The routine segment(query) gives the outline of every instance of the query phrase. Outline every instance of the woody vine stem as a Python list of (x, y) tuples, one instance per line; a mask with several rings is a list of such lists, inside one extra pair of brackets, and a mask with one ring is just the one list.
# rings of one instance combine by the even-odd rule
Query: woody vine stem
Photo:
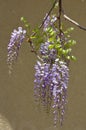
[(59, 21), (59, 26), (60, 36), (61, 38), (61, 30), (62, 32), (61, 27), (61, 19), (62, 7), (62, 0), (59, 0), (59, 13), (58, 17)]

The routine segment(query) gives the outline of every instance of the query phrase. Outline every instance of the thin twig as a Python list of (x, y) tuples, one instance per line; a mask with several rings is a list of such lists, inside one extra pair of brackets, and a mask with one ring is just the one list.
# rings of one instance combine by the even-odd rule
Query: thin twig
[(58, 15), (59, 23), (59, 27), (60, 37), (61, 35), (61, 19), (62, 7), (62, 0), (59, 0), (59, 11)]
[(55, 1), (52, 6), (51, 8), (42, 22), (42, 24), (38, 27), (41, 28), (44, 24), (44, 23), (47, 19), (49, 15), (50, 15), (56, 4), (58, 0), (55, 0)]
[(35, 49), (31, 40), (32, 39), (28, 39), (29, 44), (30, 42), (31, 52), (33, 52), (40, 61), (43, 62), (42, 58), (38, 55)]
[[(42, 22), (38, 27), (38, 29), (42, 28), (49, 15), (50, 15), (56, 4), (58, 0), (55, 0), (52, 6), (47, 14)], [(33, 32), (31, 36), (33, 36), (37, 33), (35, 31), (34, 34)]]
[(63, 13), (63, 17), (67, 20), (81, 29), (85, 31), (86, 31), (86, 27), (81, 26), (81, 25), (69, 17), (64, 13), (64, 11), (62, 11)]
[[(42, 62), (42, 59), (38, 56), (32, 41), (30, 37), (32, 37), (36, 35), (36, 32), (33, 32), (29, 38), (28, 36), (27, 42), (30, 43), (30, 47), (33, 49), (30, 51), (34, 52), (34, 53)], [(42, 22), (39, 26), (38, 29), (41, 29), (43, 27), (44, 23), (47, 19), (49, 15), (50, 15), (56, 4), (58, 0), (55, 0), (52, 6), (46, 16)]]

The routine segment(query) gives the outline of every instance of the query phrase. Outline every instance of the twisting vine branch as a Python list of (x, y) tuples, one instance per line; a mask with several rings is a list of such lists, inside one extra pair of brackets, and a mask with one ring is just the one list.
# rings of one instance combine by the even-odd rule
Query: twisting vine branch
[(86, 31), (86, 27), (81, 26), (79, 23), (67, 16), (64, 12), (65, 11), (62, 11), (63, 15), (63, 17), (67, 20), (81, 29), (85, 31)]
[(61, 30), (62, 32), (61, 27), (61, 19), (62, 7), (62, 0), (59, 0), (59, 13), (58, 13), (59, 25), (60, 37), (61, 35)]
[(63, 13), (63, 17), (67, 20), (81, 29), (85, 31), (86, 31), (86, 27), (81, 26), (79, 23), (67, 16), (62, 7), (62, 0), (59, 0), (59, 30), (61, 30), (61, 20), (60, 16), (61, 18), (61, 13)]

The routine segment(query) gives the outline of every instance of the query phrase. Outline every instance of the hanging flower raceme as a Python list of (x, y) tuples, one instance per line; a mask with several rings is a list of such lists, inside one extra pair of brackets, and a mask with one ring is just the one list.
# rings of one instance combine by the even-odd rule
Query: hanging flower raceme
[(26, 31), (27, 30), (23, 30), (22, 27), (18, 27), (18, 30), (14, 29), (11, 35), (11, 38), (9, 43), (8, 46), (7, 51), (8, 49), (8, 53), (7, 58), (8, 56), (7, 61), (9, 69), (9, 72), (11, 72), (13, 63), (14, 63), (18, 56), (20, 47), (25, 37)]
[(73, 40), (69, 40), (68, 37), (65, 36), (64, 32), (61, 32), (61, 35), (56, 25), (56, 21), (57, 19), (53, 14), (52, 16), (48, 16), (44, 23), (43, 29), (44, 33), (44, 39), (43, 43), (40, 43), (39, 51), (38, 51), (40, 56), (42, 60), (40, 61), (38, 60), (35, 66), (35, 73), (34, 88), (34, 92), (35, 98), (37, 102), (41, 103), (41, 105), (45, 107), (48, 112), (51, 110), (52, 111), (53, 111), (54, 119), (54, 123), (56, 127), (56, 125), (59, 120), (60, 124), (64, 123), (63, 122), (65, 110), (65, 106), (67, 102), (67, 91), (69, 76), (69, 67), (68, 67), (70, 59), (72, 59), (71, 52), (71, 46), (75, 44), (75, 41)]
[(53, 107), (54, 113), (53, 111), (54, 115), (54, 123), (56, 126), (57, 120), (59, 120), (61, 125), (63, 122), (63, 118), (65, 110), (65, 105), (67, 102), (67, 90), (69, 75), (69, 70), (65, 62), (61, 61), (60, 61), (56, 59), (56, 60), (52, 67), (52, 71), (53, 79), (52, 77), (53, 87)]
[(43, 107), (44, 105), (47, 110), (48, 110), (53, 108), (54, 118), (54, 123), (56, 124), (58, 119), (60, 119), (60, 123), (62, 123), (63, 119), (63, 117), (65, 110), (65, 106), (67, 99), (66, 100), (67, 94), (67, 88), (69, 76), (69, 70), (65, 62), (61, 61), (58, 60), (60, 59), (56, 59), (55, 61), (56, 62), (52, 64), (52, 65), (48, 63), (42, 63), (38, 61), (36, 65), (35, 64), (35, 69), (36, 73), (35, 74), (35, 78), (34, 82), (35, 84), (34, 88), (35, 92), (35, 98), (42, 103)]

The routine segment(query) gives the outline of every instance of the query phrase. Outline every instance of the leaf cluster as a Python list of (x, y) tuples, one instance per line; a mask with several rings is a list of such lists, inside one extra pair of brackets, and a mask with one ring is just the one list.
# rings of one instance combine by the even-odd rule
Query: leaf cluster
[(43, 33), (37, 26), (33, 31), (33, 34), (36, 34), (34, 35), (32, 35), (30, 38), (34, 44), (36, 51), (39, 50), (40, 46), (40, 44), (44, 42), (44, 40), (43, 36), (44, 38)]
[[(57, 53), (57, 58), (59, 58), (63, 60), (76, 60), (76, 57), (72, 55), (72, 45), (73, 47), (76, 43), (76, 41), (72, 39), (71, 40), (70, 33), (70, 32), (74, 30), (74, 28), (72, 27), (65, 30), (63, 28), (63, 24), (61, 27), (61, 31), (62, 31), (60, 35), (60, 33), (57, 24), (57, 20), (56, 20), (53, 22), (52, 22), (56, 16), (55, 14), (54, 14), (50, 16), (50, 21), (48, 27), (47, 27), (45, 32), (42, 27), (42, 29), (41, 29), (38, 27), (35, 28), (32, 32), (33, 35), (30, 36), (31, 41), (32, 41), (36, 51), (38, 51), (40, 47), (41, 44), (46, 42), (47, 40), (50, 44), (49, 47), (50, 51), (51, 49), (55, 49)], [(23, 17), (21, 17), (21, 20), (24, 24), (27, 29), (28, 31), (30, 27), (30, 26), (26, 19)], [(51, 24), (52, 23), (54, 24)]]
[(72, 32), (73, 28), (68, 28), (66, 31), (62, 32), (62, 35), (64, 35), (64, 39), (61, 39), (61, 38), (58, 33), (56, 37), (56, 33), (54, 33), (54, 32), (51, 28), (50, 31), (50, 35), (49, 42), (50, 42), (54, 43), (49, 45), (49, 49), (56, 49), (57, 51), (57, 57), (62, 59), (69, 60), (76, 60), (76, 57), (72, 55), (71, 51), (72, 53), (72, 45), (73, 47), (76, 43), (76, 41), (72, 39), (68, 38), (71, 36), (69, 34), (71, 30)]

